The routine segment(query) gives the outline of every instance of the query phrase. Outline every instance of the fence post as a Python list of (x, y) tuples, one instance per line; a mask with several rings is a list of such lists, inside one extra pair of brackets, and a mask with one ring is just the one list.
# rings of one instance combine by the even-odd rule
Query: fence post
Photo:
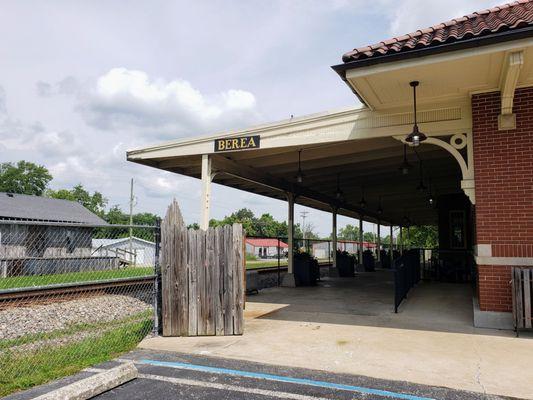
[(154, 326), (153, 330), (155, 335), (158, 335), (162, 333), (162, 326), (161, 322), (162, 318), (162, 280), (161, 267), (159, 261), (160, 254), (161, 232), (161, 219), (157, 217), (156, 222), (156, 227), (154, 232), (155, 246), (155, 261), (154, 265), (155, 269), (154, 296)]

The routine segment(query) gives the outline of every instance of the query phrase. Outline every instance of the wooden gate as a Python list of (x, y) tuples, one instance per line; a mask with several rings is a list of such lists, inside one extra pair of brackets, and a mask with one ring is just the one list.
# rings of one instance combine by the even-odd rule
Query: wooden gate
[(162, 277), (162, 324), (163, 336), (237, 335), (243, 333), (243, 313), (245, 293), (243, 231), (242, 225), (237, 224), (214, 228), (210, 228), (206, 231), (186, 228), (176, 200), (169, 207), (161, 226), (161, 250), (160, 261)]
[(532, 305), (533, 299), (533, 290), (532, 286), (533, 280), (533, 269), (525, 267), (513, 267), (512, 272), (512, 286), (513, 308), (513, 315), (517, 332), (517, 334), (519, 329), (531, 329), (533, 326), (532, 316), (533, 318), (533, 309)]

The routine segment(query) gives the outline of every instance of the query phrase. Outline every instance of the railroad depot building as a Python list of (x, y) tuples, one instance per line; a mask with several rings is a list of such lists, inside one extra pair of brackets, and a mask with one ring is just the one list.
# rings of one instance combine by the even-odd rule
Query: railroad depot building
[[(287, 201), (289, 226), (294, 224), (294, 203), (330, 212), (335, 241), (337, 214), (375, 223), (388, 234), (392, 227), (415, 225), (439, 225), (439, 256), (443, 262), (461, 266), (472, 273), (470, 277), (476, 287), (473, 300), (475, 326), (505, 328), (512, 327), (511, 267), (516, 266), (533, 266), (533, 1), (517, 1), (509, 4), (478, 12), (405, 35), (350, 51), (343, 55), (341, 63), (332, 67), (360, 105), (346, 109), (320, 113), (236, 131), (169, 142), (127, 152), (128, 161), (202, 179), (201, 228), (208, 226), (212, 182), (269, 197)], [(290, 286), (293, 261), (289, 251), (286, 284)], [(294, 237), (289, 229), (288, 248), (292, 250)]]

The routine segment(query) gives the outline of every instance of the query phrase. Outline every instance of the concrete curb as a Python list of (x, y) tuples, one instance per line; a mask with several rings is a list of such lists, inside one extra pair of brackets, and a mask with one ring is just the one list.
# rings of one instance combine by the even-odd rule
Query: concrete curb
[(73, 383), (58, 389), (37, 397), (33, 400), (85, 400), (95, 396), (113, 388), (123, 384), (138, 377), (138, 370), (131, 361), (105, 371)]

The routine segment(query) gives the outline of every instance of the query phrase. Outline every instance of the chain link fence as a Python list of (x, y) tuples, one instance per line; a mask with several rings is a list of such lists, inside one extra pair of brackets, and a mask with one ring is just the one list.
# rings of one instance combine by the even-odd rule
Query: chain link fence
[(154, 311), (156, 296), (156, 276), (159, 242), (159, 228), (155, 226), (129, 226), (41, 223), (18, 221), (0, 221), (0, 396), (69, 374), (132, 349), (146, 336), (157, 329), (157, 315)]

